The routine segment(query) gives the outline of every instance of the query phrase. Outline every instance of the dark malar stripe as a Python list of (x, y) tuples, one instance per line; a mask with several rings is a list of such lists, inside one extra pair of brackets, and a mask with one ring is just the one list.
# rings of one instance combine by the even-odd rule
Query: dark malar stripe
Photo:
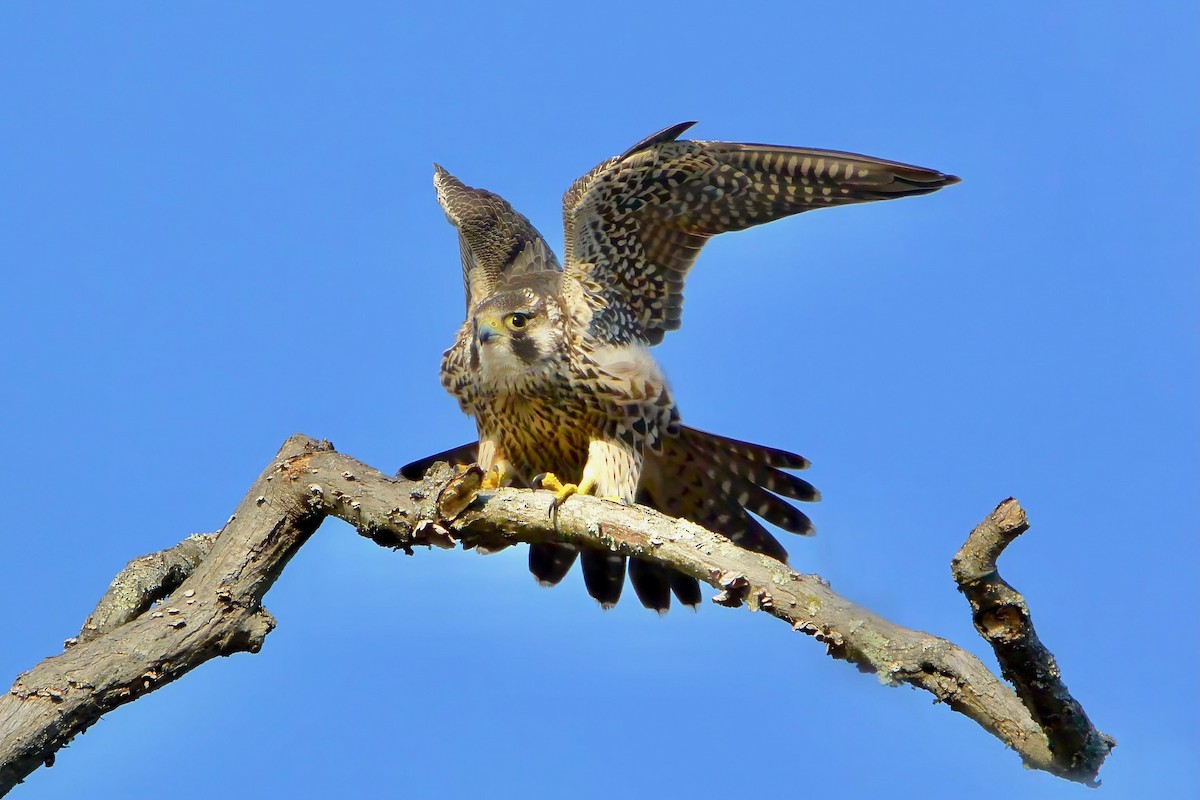
[(527, 364), (531, 364), (538, 360), (539, 355), (536, 342), (532, 339), (526, 336), (514, 336), (512, 339), (512, 350), (519, 358)]

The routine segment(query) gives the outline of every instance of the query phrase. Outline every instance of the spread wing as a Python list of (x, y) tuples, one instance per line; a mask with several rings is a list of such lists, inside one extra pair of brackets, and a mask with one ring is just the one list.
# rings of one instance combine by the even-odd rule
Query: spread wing
[[(715, 234), (739, 230), (812, 209), (925, 194), (959, 181), (956, 177), (933, 170), (849, 153), (770, 145), (676, 140), (693, 122), (686, 122), (664, 129), (633, 146), (623, 154), (602, 163), (575, 182), (563, 197), (567, 271), (601, 294), (616, 314), (596, 317), (620, 319), (639, 328), (646, 341), (655, 344), (680, 325), (684, 280), (704, 243)], [(603, 339), (606, 331), (592, 331)]]
[(458, 229), (468, 314), (473, 306), (510, 278), (528, 272), (552, 270), (560, 272), (561, 268), (553, 252), (530, 222), (501, 197), (491, 192), (466, 186), (442, 167), (435, 164), (434, 182), (439, 201), (449, 220)]

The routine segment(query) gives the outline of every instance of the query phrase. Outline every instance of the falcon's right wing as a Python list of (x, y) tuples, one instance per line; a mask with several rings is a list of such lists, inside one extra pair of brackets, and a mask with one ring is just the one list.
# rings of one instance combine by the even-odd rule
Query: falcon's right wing
[(517, 212), (506, 200), (492, 192), (467, 186), (436, 163), (434, 181), (439, 201), (449, 220), (458, 229), (468, 314), (472, 307), (512, 276), (535, 271), (562, 271), (552, 250), (526, 217)]

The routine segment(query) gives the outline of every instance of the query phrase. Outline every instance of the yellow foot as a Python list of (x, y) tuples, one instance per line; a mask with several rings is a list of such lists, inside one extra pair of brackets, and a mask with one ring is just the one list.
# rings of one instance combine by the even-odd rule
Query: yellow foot
[(559, 505), (572, 495), (581, 492), (579, 485), (572, 483), (563, 483), (557, 476), (552, 473), (544, 473), (539, 480), (541, 487), (555, 492), (555, 505)]
[(495, 465), (489, 470), (486, 473), (482, 480), (480, 489), (487, 490), (492, 490), (500, 488), (503, 484), (505, 479), (505, 474), (499, 465)]
[(537, 482), (544, 488), (555, 492), (555, 497), (549, 509), (549, 515), (552, 519), (556, 517), (559, 508), (566, 499), (575, 494), (589, 494), (595, 489), (595, 482), (584, 479), (580, 484), (564, 483), (553, 473), (543, 473), (539, 478)]

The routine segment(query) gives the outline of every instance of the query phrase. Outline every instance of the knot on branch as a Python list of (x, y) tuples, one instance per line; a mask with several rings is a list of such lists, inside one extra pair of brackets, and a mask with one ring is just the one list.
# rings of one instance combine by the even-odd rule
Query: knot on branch
[(720, 592), (713, 597), (713, 603), (732, 608), (740, 607), (746, 598), (750, 588), (750, 583), (744, 575), (727, 575), (719, 571), (714, 571), (714, 579), (721, 588)]

